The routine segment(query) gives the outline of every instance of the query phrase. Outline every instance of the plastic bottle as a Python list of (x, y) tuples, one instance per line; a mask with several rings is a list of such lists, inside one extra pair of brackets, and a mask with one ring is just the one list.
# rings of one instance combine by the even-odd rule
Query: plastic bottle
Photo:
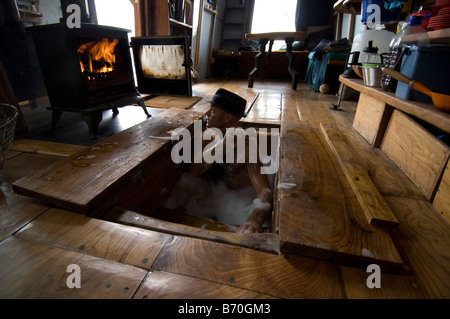
[[(389, 46), (389, 52), (384, 61), (386, 66), (395, 70), (400, 71), (402, 57), (405, 51), (406, 50), (413, 45), (428, 47), (430, 43), (428, 35), (425, 29), (421, 26), (422, 18), (426, 18), (429, 16), (410, 16), (407, 24), (395, 36), (392, 40)], [(383, 74), (381, 82), (382, 88), (387, 91), (395, 92), (397, 84), (397, 80), (393, 79), (389, 75)]]

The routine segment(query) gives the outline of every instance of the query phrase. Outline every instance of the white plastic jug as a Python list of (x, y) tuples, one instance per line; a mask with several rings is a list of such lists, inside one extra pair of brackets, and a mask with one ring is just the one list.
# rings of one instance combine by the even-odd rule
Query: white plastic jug
[[(391, 40), (395, 35), (394, 33), (386, 30), (367, 30), (360, 32), (354, 37), (351, 52), (360, 52), (358, 63), (381, 63), (380, 54), (389, 52), (389, 45)], [(363, 53), (364, 48), (369, 47), (369, 41), (373, 41), (371, 46), (379, 48), (376, 55), (364, 52)]]

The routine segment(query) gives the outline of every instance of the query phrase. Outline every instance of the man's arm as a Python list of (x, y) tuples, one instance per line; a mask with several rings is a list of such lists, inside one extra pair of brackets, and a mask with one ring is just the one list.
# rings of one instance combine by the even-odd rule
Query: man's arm
[(262, 226), (266, 219), (272, 211), (273, 203), (273, 195), (268, 182), (267, 176), (260, 173), (261, 163), (252, 163), (247, 165), (247, 169), (249, 174), (250, 180), (257, 194), (257, 195), (254, 201), (254, 209), (252, 213), (248, 218), (246, 222), (240, 225), (238, 232), (245, 233), (262, 232)]

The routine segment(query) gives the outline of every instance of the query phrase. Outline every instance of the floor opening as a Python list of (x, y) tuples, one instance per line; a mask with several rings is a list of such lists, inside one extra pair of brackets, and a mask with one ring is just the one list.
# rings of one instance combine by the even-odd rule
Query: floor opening
[[(180, 172), (178, 168), (167, 155), (159, 161), (164, 164), (159, 168), (162, 174), (159, 178), (146, 181), (136, 189), (131, 197), (125, 200), (103, 218), (121, 223), (177, 235), (200, 238), (252, 248), (272, 253), (279, 253), (279, 244), (277, 230), (277, 217), (276, 208), (274, 204), (272, 211), (262, 225), (261, 232), (255, 233), (237, 233), (240, 224), (244, 223), (259, 203), (256, 199), (257, 194), (250, 181), (248, 174), (238, 176), (239, 182), (226, 180), (224, 172), (227, 168), (227, 164), (215, 164), (207, 173), (196, 177), (187, 173)], [(276, 198), (276, 183), (277, 173), (265, 175), (274, 199)], [(264, 161), (269, 164), (278, 161), (279, 150), (277, 146), (275, 154), (271, 154), (268, 147), (270, 159)], [(244, 186), (232, 187), (233, 182)], [(276, 142), (279, 146), (279, 136)]]

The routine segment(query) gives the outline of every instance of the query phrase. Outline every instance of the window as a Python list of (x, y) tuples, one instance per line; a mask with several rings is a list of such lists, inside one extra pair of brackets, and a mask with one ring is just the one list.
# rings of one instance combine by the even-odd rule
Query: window
[(134, 8), (132, 3), (128, 0), (95, 0), (95, 4), (97, 16), (98, 24), (112, 26), (131, 30), (128, 37), (134, 37), (135, 33)]
[[(268, 0), (255, 0), (254, 7), (251, 30), (252, 33), (274, 32), (287, 31), (296, 31), (295, 26), (295, 17), (297, 2), (297, 0), (282, 0), (278, 1)], [(273, 50), (278, 50), (281, 46), (285, 45), (285, 41), (274, 41)]]

